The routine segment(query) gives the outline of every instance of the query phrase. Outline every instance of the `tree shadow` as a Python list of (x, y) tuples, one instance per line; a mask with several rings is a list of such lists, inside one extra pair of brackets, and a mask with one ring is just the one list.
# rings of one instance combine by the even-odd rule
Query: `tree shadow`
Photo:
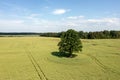
[(64, 52), (56, 52), (58, 51), (50, 53), (52, 54), (52, 55), (60, 58), (64, 57), (69, 58), (73, 58), (78, 56), (76, 54), (72, 54), (70, 57), (69, 54)]

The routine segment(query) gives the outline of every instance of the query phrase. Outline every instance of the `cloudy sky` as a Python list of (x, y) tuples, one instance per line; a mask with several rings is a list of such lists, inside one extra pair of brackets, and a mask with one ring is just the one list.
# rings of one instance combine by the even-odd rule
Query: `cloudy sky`
[(120, 30), (120, 0), (0, 0), (0, 32), (55, 32), (64, 31), (68, 29), (74, 29), (78, 31), (92, 31), (111, 30)]

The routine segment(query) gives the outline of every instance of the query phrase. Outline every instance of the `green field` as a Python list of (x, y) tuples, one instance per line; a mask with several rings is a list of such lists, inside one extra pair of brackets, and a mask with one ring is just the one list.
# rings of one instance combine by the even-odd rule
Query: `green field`
[(83, 46), (83, 51), (79, 53), (74, 53), (78, 55), (74, 58), (70, 58), (60, 57), (53, 55), (52, 54), (52, 53), (56, 53), (58, 52), (58, 48), (57, 44), (59, 41), (59, 39), (58, 38), (54, 38), (34, 37), (1, 37), (0, 40), (0, 80), (120, 80), (120, 39), (111, 39), (91, 40), (82, 40)]

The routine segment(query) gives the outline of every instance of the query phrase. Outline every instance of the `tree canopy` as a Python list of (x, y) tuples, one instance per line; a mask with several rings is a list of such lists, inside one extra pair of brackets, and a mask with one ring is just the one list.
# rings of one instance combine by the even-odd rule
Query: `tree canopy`
[(68, 54), (68, 57), (72, 56), (73, 51), (74, 52), (77, 52), (82, 51), (82, 43), (79, 37), (78, 32), (72, 29), (69, 29), (69, 30), (63, 33), (61, 37), (61, 40), (58, 44), (60, 53), (61, 52), (65, 52), (63, 53)]

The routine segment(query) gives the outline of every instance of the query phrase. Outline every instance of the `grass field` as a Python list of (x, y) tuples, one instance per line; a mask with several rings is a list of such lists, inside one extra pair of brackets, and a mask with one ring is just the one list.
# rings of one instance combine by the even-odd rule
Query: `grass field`
[(75, 53), (78, 55), (74, 58), (68, 58), (52, 55), (52, 53), (56, 53), (58, 52), (58, 48), (57, 44), (59, 41), (59, 39), (58, 38), (54, 38), (34, 37), (1, 37), (0, 40), (0, 80), (120, 80), (120, 39), (112, 39), (92, 40), (82, 40), (83, 46), (83, 51), (79, 53)]

